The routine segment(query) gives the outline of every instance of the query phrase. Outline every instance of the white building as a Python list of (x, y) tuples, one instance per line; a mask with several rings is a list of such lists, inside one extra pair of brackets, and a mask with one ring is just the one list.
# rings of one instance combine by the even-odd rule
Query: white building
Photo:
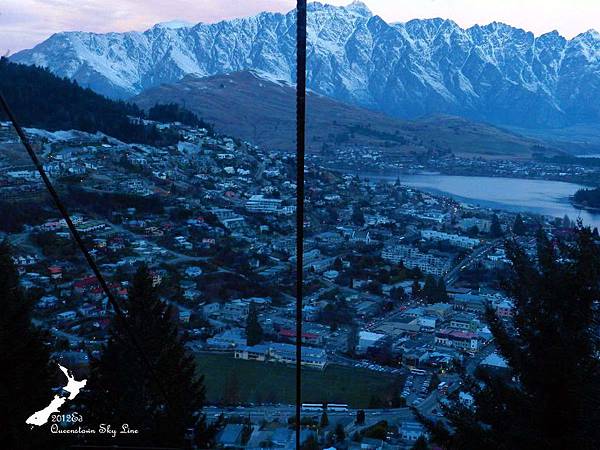
[(386, 336), (383, 334), (375, 333), (366, 331), (360, 331), (359, 336), (359, 340), (357, 350), (362, 353), (367, 351), (367, 349), (374, 346), (377, 342)]
[(249, 304), (240, 300), (232, 300), (224, 305), (221, 310), (223, 318), (234, 321), (243, 321), (247, 318), (249, 311)]
[(479, 245), (480, 241), (476, 239), (458, 235), (445, 233), (433, 230), (421, 230), (421, 237), (424, 239), (430, 240), (438, 242), (447, 242), (452, 245), (457, 247), (471, 249)]
[[(291, 344), (268, 342), (253, 346), (241, 346), (235, 350), (234, 357), (238, 359), (242, 359), (260, 361), (266, 361), (268, 360), (288, 364), (296, 364), (296, 346)], [(327, 363), (327, 356), (325, 350), (320, 348), (302, 347), (301, 352), (301, 365), (321, 369), (325, 367)]]
[(449, 259), (435, 256), (430, 254), (420, 252), (417, 248), (403, 245), (391, 245), (385, 247), (382, 251), (382, 258), (396, 264), (403, 262), (404, 266), (410, 269), (418, 268), (423, 272), (437, 276), (443, 275), (450, 269), (450, 263)]
[(414, 442), (421, 436), (427, 437), (427, 432), (426, 434), (424, 427), (420, 423), (414, 422), (403, 422), (400, 428), (401, 436), (404, 441)]
[(467, 231), (475, 227), (481, 232), (489, 232), (491, 225), (491, 221), (486, 219), (476, 218), (462, 218), (458, 224), (458, 228), (463, 231)]
[(251, 212), (274, 213), (278, 211), (281, 205), (282, 201), (283, 200), (271, 198), (266, 198), (262, 195), (253, 195), (246, 203), (246, 209)]
[(436, 317), (428, 316), (421, 316), (417, 318), (418, 322), (417, 322), (419, 326), (420, 326), (427, 329), (435, 329), (436, 327), (437, 319)]

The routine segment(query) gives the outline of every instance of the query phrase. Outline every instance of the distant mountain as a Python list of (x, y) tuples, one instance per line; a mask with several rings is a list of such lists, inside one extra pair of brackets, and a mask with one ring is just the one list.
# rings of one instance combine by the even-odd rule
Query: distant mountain
[[(397, 117), (414, 118), (434, 113), (458, 115), (479, 121), (533, 128), (559, 127), (581, 123), (597, 123), (600, 118), (600, 33), (589, 31), (568, 40), (554, 32), (535, 37), (532, 33), (498, 22), (464, 29), (448, 19), (413, 20), (406, 23), (387, 23), (358, 1), (344, 8), (318, 3), (309, 3), (308, 32), (308, 87), (316, 92), (357, 105), (378, 110)], [(17, 53), (11, 59), (16, 62), (40, 65), (109, 96), (123, 98), (135, 95), (147, 88), (168, 82), (176, 82), (191, 72), (203, 76), (252, 69), (268, 73), (276, 79), (293, 82), (295, 70), (295, 11), (287, 14), (263, 13), (253, 17), (191, 26), (158, 25), (144, 32), (98, 34), (82, 32), (57, 33), (34, 48)]]
[[(429, 153), (439, 155), (451, 153), (470, 156), (524, 158), (530, 157), (533, 152), (552, 154), (556, 152), (549, 149), (543, 150), (541, 142), (489, 125), (474, 123), (465, 119), (447, 116), (439, 116), (413, 121), (408, 121), (391, 117), (384, 114), (350, 105), (310, 91), (307, 97), (307, 145), (310, 152), (317, 152), (340, 145), (362, 145), (380, 148), (390, 152), (411, 153)], [(295, 149), (295, 87), (284, 81), (276, 80), (257, 72), (244, 71), (201, 78), (191, 75), (175, 83), (150, 88), (132, 99), (141, 108), (148, 109), (159, 103), (177, 102), (215, 126), (216, 131), (245, 139), (265, 147), (291, 150)]]

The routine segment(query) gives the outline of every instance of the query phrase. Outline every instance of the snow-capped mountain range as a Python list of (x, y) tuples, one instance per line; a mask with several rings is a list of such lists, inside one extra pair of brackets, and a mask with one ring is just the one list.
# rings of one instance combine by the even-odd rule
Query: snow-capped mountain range
[[(308, 87), (316, 92), (347, 102), (401, 117), (412, 118), (434, 113), (454, 114), (477, 120), (501, 124), (539, 128), (598, 122), (600, 118), (600, 33), (590, 30), (568, 41), (555, 31), (537, 37), (529, 32), (498, 22), (464, 29), (450, 20), (436, 19), (414, 20), (404, 23), (388, 23), (374, 14), (360, 1), (344, 7), (315, 3), (309, 4), (308, 29)], [(209, 24), (183, 25), (159, 24), (144, 32), (111, 33), (65, 32), (56, 34), (32, 49), (19, 52), (11, 58), (15, 62), (45, 66), (55, 74), (75, 79), (81, 84), (111, 97), (127, 98), (157, 84), (175, 82), (191, 72), (203, 76), (252, 69), (268, 74), (273, 78), (293, 83), (295, 71), (295, 10), (286, 14), (262, 13), (252, 17)]]

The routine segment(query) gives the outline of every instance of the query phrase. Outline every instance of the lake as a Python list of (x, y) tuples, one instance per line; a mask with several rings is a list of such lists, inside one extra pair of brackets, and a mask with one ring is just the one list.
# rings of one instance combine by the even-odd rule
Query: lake
[[(577, 190), (583, 187), (577, 184), (555, 181), (489, 177), (476, 177), (430, 174), (400, 175), (400, 183), (426, 192), (449, 195), (459, 201), (490, 208), (506, 210), (516, 212), (528, 212), (562, 218), (566, 214), (573, 220), (581, 218), (585, 225), (600, 228), (600, 214), (575, 208), (570, 204), (569, 199)], [(393, 182), (398, 177), (363, 172), (360, 176), (372, 179), (388, 179)]]

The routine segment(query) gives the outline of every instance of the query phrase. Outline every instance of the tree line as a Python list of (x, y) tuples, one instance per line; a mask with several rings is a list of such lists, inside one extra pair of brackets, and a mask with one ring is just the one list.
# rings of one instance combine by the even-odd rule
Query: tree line
[[(129, 117), (144, 118), (165, 122), (180, 122), (188, 125), (204, 127), (212, 131), (212, 127), (187, 110), (175, 104), (156, 105), (149, 110), (148, 115), (136, 105), (128, 102), (111, 100), (66, 78), (57, 77), (46, 68), (16, 64), (3, 57), (0, 61), (0, 89), (21, 125), (27, 127), (34, 127), (52, 131), (73, 129), (92, 133), (101, 132), (127, 143), (136, 143), (152, 145), (171, 145), (177, 143), (180, 139), (179, 133), (170, 129), (158, 129), (155, 125), (131, 121)], [(7, 120), (6, 114), (1, 110), (0, 119)]]
[(600, 188), (593, 189), (581, 189), (576, 192), (573, 197), (573, 200), (576, 205), (579, 205), (592, 208), (600, 208)]

